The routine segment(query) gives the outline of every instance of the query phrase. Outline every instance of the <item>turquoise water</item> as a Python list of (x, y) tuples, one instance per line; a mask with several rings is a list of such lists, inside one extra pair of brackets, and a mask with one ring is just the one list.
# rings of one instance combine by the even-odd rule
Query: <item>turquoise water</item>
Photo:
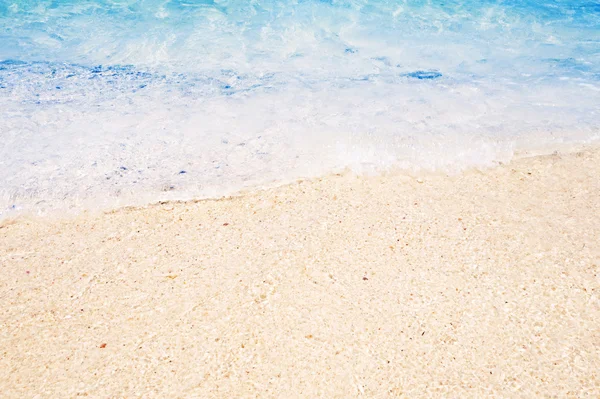
[(165, 199), (185, 199), (226, 195), (244, 188), (281, 183), (349, 168), (361, 173), (393, 168), (459, 170), (468, 167), (490, 166), (510, 159), (516, 151), (591, 142), (600, 138), (600, 1), (396, 1), (368, 0), (200, 1), (0, 0), (0, 217), (18, 212), (47, 212), (136, 204)]

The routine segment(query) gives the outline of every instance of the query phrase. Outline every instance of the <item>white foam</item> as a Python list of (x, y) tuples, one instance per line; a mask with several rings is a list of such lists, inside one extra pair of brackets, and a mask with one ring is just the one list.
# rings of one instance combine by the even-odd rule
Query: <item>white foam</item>
[(1, 25), (5, 30), (0, 47), (0, 99), (0, 218), (18, 211), (47, 212), (137, 204), (166, 199), (184, 199), (226, 195), (248, 187), (258, 187), (347, 169), (368, 172), (399, 168), (456, 171), (469, 167), (485, 167), (509, 160), (515, 152), (595, 141), (599, 137), (600, 71), (599, 15), (593, 7), (572, 0), (548, 5), (537, 2), (419, 2), (398, 4), (384, 1), (284, 2), (217, 1), (189, 4), (153, 1), (36, 3), (25, 1), (14, 7), (0, 8)]

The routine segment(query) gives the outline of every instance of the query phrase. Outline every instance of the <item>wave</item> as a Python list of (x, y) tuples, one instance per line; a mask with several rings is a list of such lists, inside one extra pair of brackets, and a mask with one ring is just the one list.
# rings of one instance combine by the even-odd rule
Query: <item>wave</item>
[(508, 160), (515, 151), (594, 141), (599, 138), (600, 68), (600, 13), (596, 3), (580, 1), (443, 1), (266, 1), (64, 0), (0, 2), (0, 217), (20, 211), (40, 212), (136, 204), (163, 199), (184, 199), (225, 195), (245, 188), (309, 177), (349, 168), (359, 172), (400, 168), (456, 171), (469, 167), (488, 166)]

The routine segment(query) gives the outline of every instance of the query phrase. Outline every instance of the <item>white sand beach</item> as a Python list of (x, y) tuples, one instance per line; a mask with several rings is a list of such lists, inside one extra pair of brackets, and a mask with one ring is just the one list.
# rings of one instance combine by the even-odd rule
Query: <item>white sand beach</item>
[(600, 398), (600, 150), (592, 148), (578, 152), (526, 158), (486, 171), (473, 170), (454, 176), (432, 174), (416, 177), (398, 172), (375, 176), (336, 175), (227, 199), (152, 205), (66, 219), (28, 218), (0, 221), (0, 396), (7, 398), (213, 398), (258, 397), (264, 398), (515, 397)]

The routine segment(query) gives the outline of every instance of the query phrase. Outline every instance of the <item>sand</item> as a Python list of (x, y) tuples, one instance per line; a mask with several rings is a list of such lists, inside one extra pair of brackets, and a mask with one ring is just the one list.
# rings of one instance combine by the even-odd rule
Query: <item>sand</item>
[(84, 396), (106, 398), (357, 397), (476, 397), (600, 397), (600, 150), (593, 148), (575, 153), (526, 158), (493, 169), (450, 176), (438, 174), (411, 176), (398, 172), (362, 178), (347, 173), (222, 200), (162, 204), (66, 219), (23, 219), (0, 222), (0, 391), (3, 398), (71, 398)]

